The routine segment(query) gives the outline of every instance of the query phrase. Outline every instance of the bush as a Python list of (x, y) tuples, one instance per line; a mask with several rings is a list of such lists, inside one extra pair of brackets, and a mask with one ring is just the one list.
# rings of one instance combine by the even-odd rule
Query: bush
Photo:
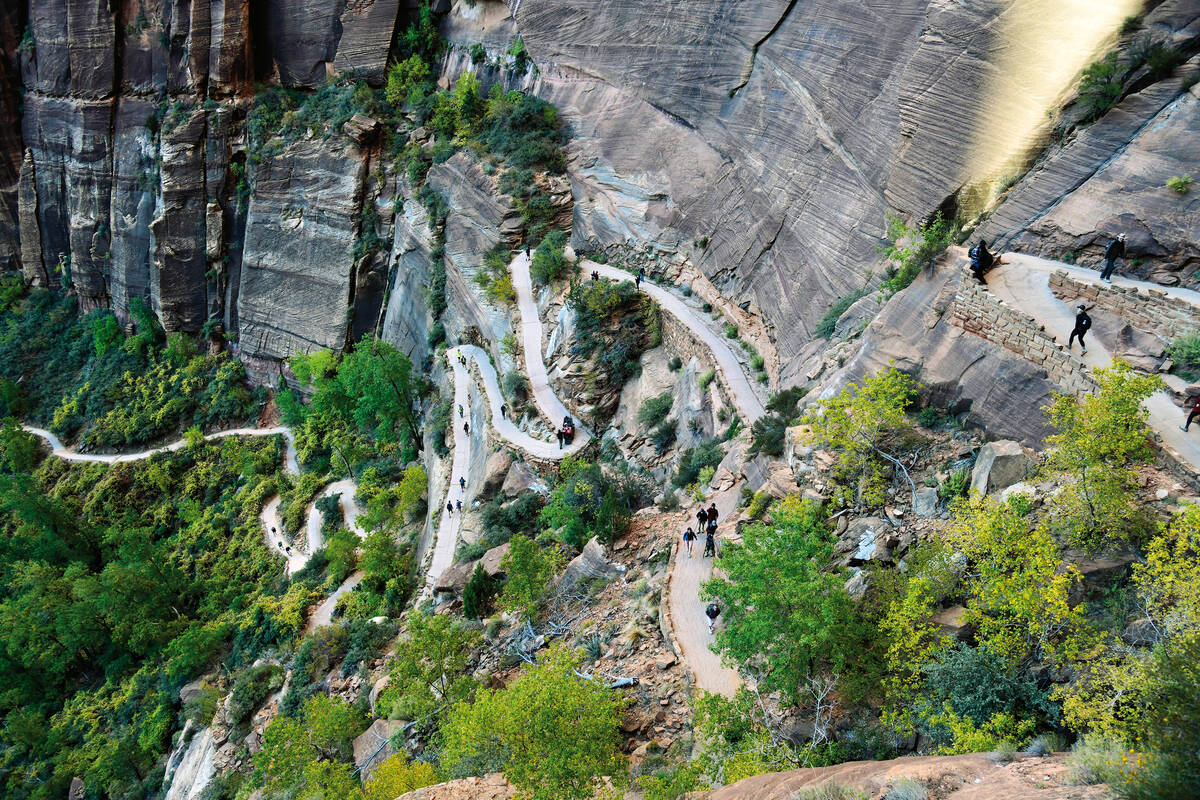
[(970, 483), (970, 470), (965, 467), (952, 471), (946, 480), (938, 485), (938, 497), (943, 500), (949, 500), (965, 496)]
[(1077, 785), (1091, 785), (1101, 783), (1116, 783), (1121, 774), (1121, 766), (1127, 751), (1122, 743), (1100, 735), (1088, 734), (1075, 743), (1067, 757), (1066, 762), (1068, 770), (1067, 779), (1069, 783)]
[(499, 587), (495, 578), (483, 568), (482, 564), (477, 564), (463, 591), (463, 614), (470, 619), (480, 619), (490, 613), (493, 602), (499, 591)]
[(814, 335), (827, 339), (831, 338), (835, 330), (837, 320), (856, 302), (869, 292), (865, 287), (840, 298), (831, 306), (818, 322), (814, 330)]
[[(885, 293), (889, 295), (908, 287), (924, 268), (930, 267), (954, 240), (961, 230), (962, 224), (959, 219), (947, 220), (939, 211), (932, 221), (913, 228), (908, 227), (900, 217), (888, 214), (888, 238), (893, 242), (884, 252), (885, 257), (896, 265), (888, 267), (888, 277), (883, 286)], [(907, 240), (907, 244), (901, 245), (902, 240)]]
[(554, 577), (562, 565), (561, 555), (553, 549), (544, 549), (527, 537), (518, 534), (510, 542), (510, 549), (501, 562), (501, 568), (507, 575), (500, 601), (501, 607), (508, 611), (518, 613), (527, 619), (535, 617)]
[(678, 488), (685, 487), (697, 481), (700, 473), (705, 467), (718, 467), (725, 454), (719, 439), (709, 438), (696, 447), (685, 450), (682, 455), (679, 468), (673, 480), (673, 485)]
[(1190, 191), (1190, 187), (1193, 182), (1193, 177), (1187, 173), (1183, 175), (1171, 177), (1166, 183), (1166, 187), (1177, 194), (1182, 195), (1186, 194)]
[(647, 429), (653, 428), (658, 425), (667, 417), (673, 405), (674, 397), (672, 393), (668, 391), (658, 396), (646, 398), (641, 404), (638, 414), (638, 423)]
[(668, 367), (670, 371), (674, 372), (679, 371), (682, 367), (682, 359), (677, 356), (672, 357), (668, 363)]
[(233, 720), (239, 722), (245, 720), (261, 703), (269, 694), (282, 686), (285, 671), (280, 666), (272, 664), (264, 664), (246, 669), (234, 683), (229, 707)]
[(724, 328), (726, 337), (730, 339), (736, 339), (739, 333), (738, 328), (734, 323), (725, 323)]
[(1118, 63), (1117, 53), (1113, 52), (1090, 65), (1084, 70), (1079, 89), (1079, 101), (1083, 114), (1080, 122), (1087, 123), (1094, 121), (1116, 105), (1123, 93), (1124, 68)]
[(528, 401), (529, 397), (529, 387), (528, 382), (525, 376), (519, 372), (511, 371), (504, 375), (504, 395), (517, 404), (522, 404)]
[(592, 536), (605, 543), (610, 542), (626, 529), (630, 512), (643, 505), (644, 493), (636, 480), (613, 469), (607, 475), (599, 465), (572, 458), (564, 459), (560, 471), (560, 483), (553, 489), (549, 502), (540, 515), (541, 523), (561, 541), (576, 549), (581, 549)]
[(752, 426), (752, 440), (748, 455), (753, 457), (760, 453), (774, 457), (780, 457), (784, 454), (787, 426), (787, 420), (778, 415), (768, 414), (756, 420)]
[(655, 447), (657, 453), (661, 455), (674, 444), (677, 436), (677, 425), (676, 421), (672, 419), (667, 419), (650, 434), (650, 441)]
[(701, 374), (698, 379), (698, 386), (703, 391), (707, 390), (709, 386), (715, 378), (715, 370), (711, 369)]
[(638, 360), (644, 350), (653, 345), (658, 321), (657, 306), (651, 298), (637, 291), (633, 282), (588, 281), (574, 282), (567, 297), (568, 304), (576, 314), (576, 336), (571, 348), (571, 355), (584, 360), (598, 354), (598, 364), (606, 384), (612, 386), (622, 386), (639, 368)]
[(798, 790), (791, 795), (792, 800), (865, 800), (870, 796), (842, 784), (826, 783), (818, 786), (806, 787)]
[(547, 285), (566, 275), (570, 267), (564, 255), (564, 250), (566, 243), (566, 234), (559, 230), (553, 230), (543, 239), (534, 252), (530, 269), (533, 279), (540, 285)]
[(910, 777), (902, 777), (895, 780), (889, 787), (883, 796), (883, 800), (928, 800), (928, 791), (924, 782)]

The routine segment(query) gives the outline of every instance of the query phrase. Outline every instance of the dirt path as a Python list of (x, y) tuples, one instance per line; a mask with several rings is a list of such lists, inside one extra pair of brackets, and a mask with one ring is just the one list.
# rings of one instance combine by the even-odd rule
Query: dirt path
[[(1049, 288), (1049, 275), (1057, 269), (1065, 270), (1073, 279), (1100, 285), (1099, 274), (1093, 271), (1021, 253), (1004, 253), (1004, 263), (987, 274), (988, 290), (1007, 304), (1033, 317), (1065, 348), (1074, 323), (1077, 303), (1059, 300)], [(1186, 434), (1179, 428), (1186, 418), (1187, 411), (1176, 405), (1166, 391), (1160, 391), (1148, 398), (1145, 405), (1150, 414), (1148, 424), (1172, 448), (1196, 470), (1200, 472), (1200, 429)], [(1200, 307), (1200, 293), (1114, 276), (1113, 285), (1165, 291), (1166, 295)], [(1073, 351), (1091, 368), (1111, 366), (1112, 356), (1093, 332), (1088, 335), (1088, 351), (1086, 355), (1080, 354), (1077, 342)]]

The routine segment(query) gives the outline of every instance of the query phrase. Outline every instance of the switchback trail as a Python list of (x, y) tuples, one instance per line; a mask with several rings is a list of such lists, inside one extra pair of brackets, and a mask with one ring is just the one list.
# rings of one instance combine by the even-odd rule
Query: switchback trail
[[(1073, 279), (1103, 287), (1097, 272), (1022, 253), (1003, 253), (1001, 265), (986, 274), (987, 289), (1010, 306), (1032, 317), (1065, 347), (1074, 323), (1077, 302), (1059, 300), (1049, 287), (1049, 277), (1056, 270), (1066, 271)], [(1200, 473), (1200, 425), (1197, 431), (1186, 433), (1179, 428), (1186, 419), (1187, 411), (1174, 403), (1166, 390), (1157, 392), (1144, 402), (1149, 414), (1148, 425), (1195, 471)], [(1169, 297), (1200, 308), (1200, 293), (1190, 290), (1164, 286), (1114, 275), (1112, 285), (1163, 291)], [(1112, 365), (1112, 356), (1093, 330), (1088, 337), (1088, 353), (1075, 352), (1092, 370)]]

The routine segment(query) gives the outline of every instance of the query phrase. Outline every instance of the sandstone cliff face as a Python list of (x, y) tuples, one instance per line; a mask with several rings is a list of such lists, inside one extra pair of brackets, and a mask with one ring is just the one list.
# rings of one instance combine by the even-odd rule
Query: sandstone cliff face
[[(976, 174), (975, 153), (1026, 125), (987, 107), (989, 89), (1013, 57), (1005, 26), (1034, 0), (996, 6), (911, 0), (775, 0), (754, 4), (725, 0), (614, 0), (600, 13), (586, 0), (454, 3), (435, 3), (452, 46), (442, 66), (443, 84), (472, 68), (484, 84), (534, 91), (558, 105), (573, 129), (569, 175), (574, 202), (573, 244), (578, 250), (603, 249), (656, 272), (702, 284), (737, 314), (767, 360), (773, 388), (807, 378), (813, 326), (834, 300), (863, 286), (878, 267), (886, 211), (920, 220), (986, 175)], [(415, 198), (407, 197), (394, 223), (382, 196), (404, 191), (389, 172), (376, 181), (366, 154), (334, 144), (319, 155), (301, 142), (272, 163), (248, 165), (244, 118), (256, 82), (309, 88), (343, 70), (382, 82), (393, 36), (418, 6), (416, 0), (195, 0), (184, 4), (160, 0), (31, 0), (0, 16), (0, 117), (17, 113), (5, 80), (25, 87), (20, 138), (0, 132), (0, 269), (20, 263), (30, 280), (51, 286), (70, 280), (85, 309), (110, 305), (123, 317), (134, 298), (144, 299), (171, 330), (195, 331), (218, 320), (264, 370), (294, 350), (345, 342), (372, 329), (422, 355), (431, 319), (421, 306), (433, 242)], [(1167, 178), (1196, 164), (1197, 89), (1182, 90), (1198, 66), (1194, 60), (1167, 80), (1142, 80), (1116, 110), (1046, 152), (1032, 171), (1009, 191), (979, 233), (1011, 247), (1092, 258), (1110, 232), (1127, 231), (1141, 271), (1169, 283), (1197, 267), (1197, 192), (1179, 198), (1161, 187)], [(485, 301), (470, 279), (489, 245), (513, 238), (515, 214), (468, 158), (437, 164), (429, 179), (452, 206), (446, 229), (449, 330), (494, 342), (507, 331), (507, 315)], [(1146, 17), (1147, 30), (1189, 54), (1195, 52), (1200, 24), (1193, 2), (1164, 0)], [(376, 202), (384, 251), (356, 264), (350, 246), (369, 202)], [(277, 215), (308, 208), (303, 236), (287, 237)], [(505, 50), (521, 35), (533, 68), (518, 72)], [(309, 236), (313, 197), (328, 205), (320, 234)], [(476, 65), (471, 45), (483, 43), (486, 63)]]

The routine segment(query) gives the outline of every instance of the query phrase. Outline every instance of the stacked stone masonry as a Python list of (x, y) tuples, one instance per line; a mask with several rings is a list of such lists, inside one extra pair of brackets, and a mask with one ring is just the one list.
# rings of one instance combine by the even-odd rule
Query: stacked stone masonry
[(1049, 285), (1055, 296), (1070, 303), (1080, 302), (1092, 304), (1118, 315), (1133, 327), (1156, 336), (1166, 343), (1184, 335), (1200, 333), (1200, 308), (1158, 289), (1146, 289), (1114, 285), (1101, 285), (1074, 279), (1065, 270), (1057, 270), (1049, 277)]
[(977, 284), (969, 272), (965, 271), (956, 295), (952, 315), (953, 324), (968, 332), (1000, 346), (1041, 367), (1067, 393), (1080, 396), (1094, 390), (1096, 385), (1082, 359), (1065, 349), (1032, 318), (1012, 308)]

